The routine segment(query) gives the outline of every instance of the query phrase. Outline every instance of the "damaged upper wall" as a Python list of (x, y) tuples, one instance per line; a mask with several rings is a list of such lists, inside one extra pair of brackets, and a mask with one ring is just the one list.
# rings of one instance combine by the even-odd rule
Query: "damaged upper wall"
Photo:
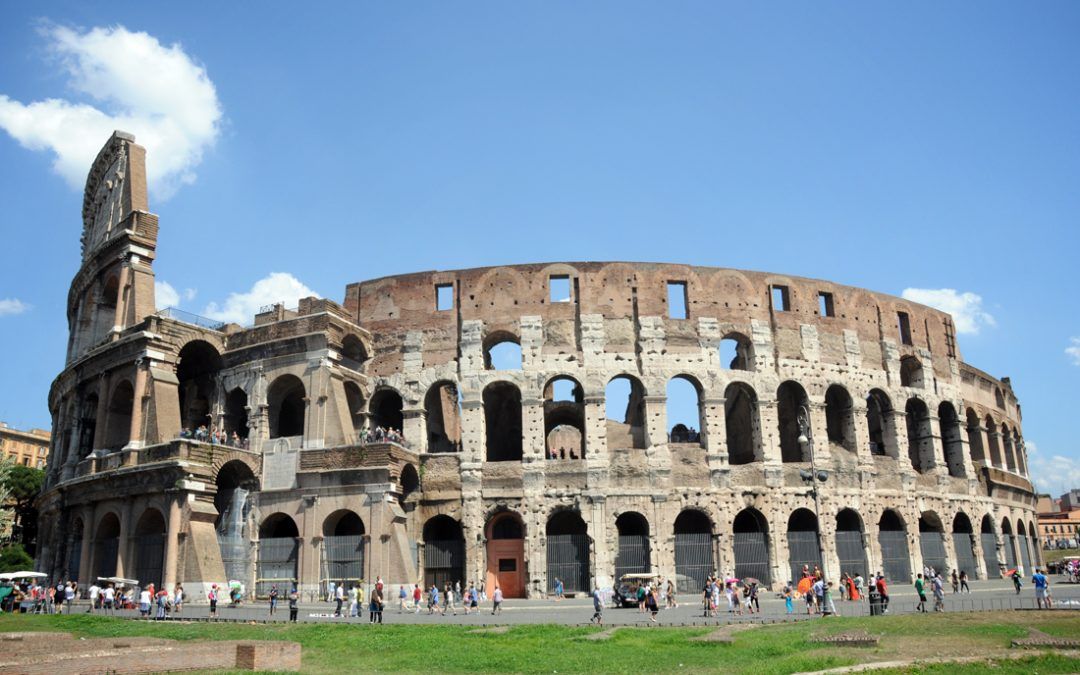
[[(377, 338), (373, 372), (386, 376), (401, 369), (400, 346), (409, 331), (423, 334), (424, 366), (444, 365), (457, 358), (459, 326), (471, 320), (483, 321), (485, 339), (502, 334), (522, 339), (521, 317), (541, 317), (545, 351), (580, 352), (583, 334), (602, 318), (605, 352), (634, 352), (646, 333), (662, 329), (665, 350), (674, 352), (698, 350), (706, 342), (736, 331), (759, 343), (768, 336), (776, 360), (804, 360), (843, 365), (857, 352), (864, 368), (912, 355), (931, 360), (936, 378), (952, 382), (956, 374), (951, 363), (961, 359), (952, 319), (947, 313), (893, 296), (823, 281), (776, 274), (662, 263), (591, 262), (534, 264), (406, 274), (357, 283), (347, 287), (345, 308)], [(686, 318), (672, 318), (669, 303), (669, 283), (678, 294), (684, 287)], [(569, 300), (553, 301), (552, 279), (567, 278)], [(446, 309), (437, 309), (440, 287), (448, 287), (452, 300)], [(900, 313), (906, 314), (906, 328), (901, 329)]]

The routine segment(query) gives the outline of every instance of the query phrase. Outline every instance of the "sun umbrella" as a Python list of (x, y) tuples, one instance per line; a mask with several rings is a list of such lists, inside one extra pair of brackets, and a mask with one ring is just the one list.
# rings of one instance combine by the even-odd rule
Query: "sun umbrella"
[(48, 575), (44, 573), (32, 571), (21, 571), (10, 573), (10, 578), (14, 579), (35, 578), (47, 578)]
[(1007, 576), (1011, 576), (1013, 575), (1017, 572), (1017, 568), (1013, 568), (1015, 569), (1008, 570), (1003, 573)]
[(726, 578), (724, 583), (728, 584), (739, 583), (741, 579), (735, 578)]
[(799, 593), (804, 594), (809, 593), (812, 587), (813, 583), (812, 578), (807, 577), (800, 580), (797, 587)]

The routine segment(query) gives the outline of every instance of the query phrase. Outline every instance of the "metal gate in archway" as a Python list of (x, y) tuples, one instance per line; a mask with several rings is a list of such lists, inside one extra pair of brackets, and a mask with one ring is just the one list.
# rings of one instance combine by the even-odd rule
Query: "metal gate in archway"
[(424, 542), (424, 557), (425, 583), (428, 588), (435, 584), (440, 590), (447, 584), (458, 582), (466, 583), (464, 571), (465, 567), (465, 560), (464, 541), (460, 539), (430, 540)]
[(821, 568), (822, 562), (818, 533), (814, 531), (788, 531), (787, 535), (788, 539), (789, 560), (791, 580), (796, 582), (802, 577), (802, 570), (805, 565), (812, 572), (816, 566)]
[(704, 587), (706, 580), (712, 573), (714, 569), (714, 563), (712, 535), (706, 532), (700, 533), (675, 533), (675, 552), (676, 584), (678, 592), (700, 592)]
[(587, 534), (562, 534), (558, 535), (548, 535), (546, 539), (547, 576), (548, 593), (555, 591), (555, 578), (562, 580), (565, 592), (589, 592), (589, 540)]
[(1014, 535), (1009, 534), (1004, 536), (1003, 539), (1005, 550), (1005, 559), (1006, 569), (1011, 570), (1017, 566), (1016, 553), (1016, 540)]
[(81, 536), (72, 540), (69, 546), (66, 569), (67, 569), (66, 577), (71, 580), (78, 580), (80, 571), (83, 538)]
[[(763, 532), (736, 532), (733, 536), (733, 549), (735, 560), (735, 577), (742, 579), (750, 577), (756, 578), (766, 586), (771, 584), (771, 568), (769, 555), (767, 533)], [(692, 590), (700, 591), (704, 584), (704, 576), (698, 588)]]
[(907, 536), (904, 531), (883, 530), (878, 535), (882, 559), (881, 564), (882, 572), (891, 583), (908, 583), (910, 579), (910, 562)]
[(163, 572), (165, 535), (159, 533), (136, 536), (136, 560), (135, 577), (143, 587), (151, 583), (161, 587), (163, 580)]
[(299, 539), (291, 537), (267, 538), (259, 540), (256, 568), (256, 585), (255, 592), (258, 597), (267, 597), (273, 585), (278, 586), (279, 593), (286, 594), (298, 580)]
[(1025, 535), (1018, 535), (1017, 540), (1020, 551), (1021, 560), (1023, 567), (1024, 574), (1031, 576), (1034, 570), (1031, 564), (1030, 553), (1028, 542), (1028, 537)]
[(929, 567), (944, 576), (948, 574), (946, 553), (943, 538), (940, 532), (932, 531), (920, 533), (920, 551), (924, 567)]
[(962, 571), (966, 572), (970, 579), (975, 577), (976, 561), (973, 536), (969, 533), (953, 533), (952, 537), (956, 556), (957, 568), (958, 573)]
[(119, 542), (119, 538), (109, 538), (111, 539), (98, 540), (96, 548), (96, 558), (97, 576), (106, 577), (115, 576)]
[(615, 577), (617, 581), (623, 574), (638, 573), (647, 573), (651, 571), (650, 558), (650, 545), (648, 535), (619, 535), (615, 569)]
[(320, 587), (323, 592), (328, 592), (330, 582), (357, 582), (365, 578), (364, 571), (364, 535), (349, 535), (345, 536), (325, 536), (322, 543), (320, 579)]
[(863, 575), (869, 574), (865, 550), (863, 534), (861, 531), (843, 531), (837, 530), (836, 538), (837, 555), (841, 573), (846, 573), (853, 576), (857, 573)]
[(992, 533), (981, 533), (981, 543), (985, 567), (986, 567), (986, 579), (995, 579), (1000, 577), (1000, 570), (997, 555), (997, 543), (996, 536)]

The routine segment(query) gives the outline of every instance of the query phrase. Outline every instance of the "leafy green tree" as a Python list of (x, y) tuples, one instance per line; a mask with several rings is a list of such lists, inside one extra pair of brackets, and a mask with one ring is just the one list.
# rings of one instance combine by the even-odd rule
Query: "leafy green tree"
[(0, 573), (5, 572), (25, 571), (33, 569), (34, 561), (21, 544), (15, 543), (0, 550)]
[(34, 504), (44, 484), (45, 474), (44, 470), (22, 465), (15, 465), (10, 467), (3, 479), (3, 488), (7, 493), (8, 506), (14, 511), (13, 532), (13, 539), (33, 552), (37, 531), (37, 510)]

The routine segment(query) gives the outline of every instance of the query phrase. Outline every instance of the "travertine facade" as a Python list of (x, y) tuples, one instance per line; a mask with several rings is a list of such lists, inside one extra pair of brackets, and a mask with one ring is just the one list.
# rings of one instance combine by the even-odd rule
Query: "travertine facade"
[[(544, 594), (559, 576), (572, 591), (629, 571), (657, 571), (695, 592), (704, 574), (717, 570), (781, 584), (803, 565), (822, 561), (827, 572), (880, 570), (901, 583), (924, 564), (995, 577), (1004, 565), (1033, 565), (1034, 501), (1021, 434), (1020, 409), (1008, 379), (998, 380), (962, 362), (949, 315), (899, 298), (813, 279), (673, 264), (555, 263), (401, 275), (349, 285), (343, 303), (307, 298), (294, 310), (267, 308), (250, 328), (215, 326), (152, 306), (157, 218), (146, 211), (143, 149), (119, 133), (104, 148), (87, 182), (83, 263), (70, 294), (71, 346), (67, 365), (53, 386), (54, 441), (43, 518), (41, 569), (83, 579), (109, 572), (194, 588), (235, 577), (260, 590), (295, 579), (307, 594), (333, 580), (382, 577), (394, 584), (462, 579), (500, 583), (509, 596)], [(666, 394), (674, 386), (690, 387), (699, 412), (669, 433)], [(200, 425), (248, 439), (236, 448), (177, 437)], [(372, 438), (378, 428), (401, 432), (401, 443)], [(810, 457), (818, 473), (819, 519), (816, 515)]]

